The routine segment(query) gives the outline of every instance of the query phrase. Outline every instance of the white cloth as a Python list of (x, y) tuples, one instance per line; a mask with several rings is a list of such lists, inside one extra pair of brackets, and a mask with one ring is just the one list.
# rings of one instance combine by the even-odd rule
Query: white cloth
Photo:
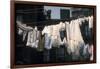
[(88, 19), (89, 17), (89, 28), (93, 28), (93, 16), (89, 16)]
[(53, 26), (51, 25), (49, 26), (45, 26), (42, 32), (42, 35), (46, 33), (49, 33), (47, 34), (52, 35), (53, 30)]
[(52, 43), (53, 47), (58, 47), (60, 44), (59, 40), (60, 42), (60, 36), (59, 32), (60, 24), (56, 24), (56, 25), (51, 26), (53, 27), (52, 35), (51, 39), (52, 37)]
[(15, 22), (17, 23), (18, 29), (18, 34), (21, 35), (22, 33), (23, 37), (23, 40), (24, 42), (27, 32), (33, 29), (32, 27), (28, 26), (25, 24), (23, 24), (19, 21)]
[(80, 47), (79, 43), (84, 43), (80, 29), (79, 25), (80, 23), (78, 22), (80, 22), (77, 18), (76, 20), (72, 20), (69, 25), (68, 21), (67, 23), (66, 21), (66, 31), (67, 35), (68, 49), (69, 53), (72, 53), (70, 52), (75, 53), (77, 48), (77, 51), (79, 51), (79, 47)]
[[(58, 38), (60, 46), (61, 45), (66, 45), (67, 41), (66, 43), (66, 37), (62, 34), (60, 34), (60, 32), (65, 33), (65, 23), (61, 22), (57, 25), (59, 25), (58, 30), (59, 28), (59, 33)], [(62, 41), (60, 36), (63, 36), (64, 38)]]
[(67, 43), (66, 38), (65, 36), (63, 40), (60, 39), (59, 43), (60, 41), (60, 45), (65, 45), (65, 47)]
[(54, 38), (57, 38), (55, 37), (59, 35), (59, 24), (55, 24), (57, 25), (53, 25), (53, 30), (52, 34)]
[(42, 32), (42, 35), (46, 34), (44, 33), (47, 32), (47, 26), (45, 26)]
[(90, 56), (90, 60), (92, 61), (94, 57), (93, 56), (93, 43), (91, 46), (90, 45), (88, 49)]
[(75, 19), (74, 28), (74, 38), (73, 36), (74, 40), (84, 43), (81, 32), (79, 24), (80, 21), (77, 19), (76, 21)]
[(23, 30), (19, 28), (18, 29), (18, 35), (19, 35), (23, 34)]
[(22, 35), (23, 37), (22, 36), (23, 40), (24, 41), (27, 33), (28, 32), (19, 28), (18, 29), (18, 35)]
[(31, 47), (36, 48), (38, 47), (39, 40), (37, 40), (31, 44)]
[(61, 22), (57, 25), (59, 25), (59, 30), (65, 30), (65, 23)]
[(23, 34), (23, 42), (27, 36), (25, 35), (27, 35), (27, 31), (24, 31)]
[(45, 26), (45, 27), (42, 32), (42, 35), (45, 34), (45, 46), (43, 46), (47, 49), (51, 49), (52, 47), (52, 41), (51, 37), (53, 29), (52, 31), (53, 28), (51, 24), (50, 26)]
[(45, 33), (45, 48), (47, 49), (51, 49), (52, 48), (52, 44), (51, 35), (50, 37), (48, 33)]
[(31, 44), (33, 40), (32, 41), (33, 36), (32, 35), (32, 31), (28, 32), (28, 37), (27, 41), (26, 46), (31, 46)]
[(35, 27), (33, 30), (28, 32), (28, 37), (27, 41), (26, 46), (31, 46), (29, 47), (37, 48), (38, 46), (39, 39), (38, 41), (38, 39), (39, 35), (38, 37), (39, 33)]
[[(84, 47), (83, 52), (84, 57), (86, 58), (90, 57), (91, 62), (93, 59), (93, 43), (91, 46), (88, 44), (87, 43)], [(89, 55), (90, 55), (90, 56), (89, 57)]]

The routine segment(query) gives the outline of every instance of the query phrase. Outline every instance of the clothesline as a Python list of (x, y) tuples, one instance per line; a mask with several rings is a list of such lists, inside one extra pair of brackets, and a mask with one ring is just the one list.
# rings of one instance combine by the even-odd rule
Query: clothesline
[[(86, 36), (86, 38), (92, 38), (89, 36), (92, 36), (91, 28), (93, 28), (93, 16), (89, 16), (88, 18), (84, 17), (84, 19), (82, 18), (73, 20), (69, 22), (68, 21), (64, 22), (59, 22), (59, 24), (53, 25), (49, 25), (44, 27), (44, 29), (40, 32), (37, 28), (37, 26), (34, 27), (36, 28), (32, 28), (33, 30), (26, 33), (27, 32), (26, 30), (25, 33), (25, 34), (22, 35), (25, 37), (27, 37), (28, 37), (26, 45), (27, 46), (34, 48), (36, 48), (42, 50), (45, 48), (45, 49), (49, 50), (53, 47), (58, 47), (65, 46), (68, 51), (66, 51), (70, 54), (72, 54), (72, 58), (73, 60), (76, 58), (73, 58), (77, 55), (78, 57), (80, 54), (80, 50), (81, 48), (85, 49), (86, 52), (88, 48), (86, 48), (85, 39), (84, 41), (83, 36)], [(87, 24), (84, 25), (83, 23), (87, 23), (87, 22), (83, 21), (86, 19), (88, 21), (88, 26)], [(22, 26), (19, 27), (23, 26), (21, 27), (25, 26), (26, 29), (27, 27), (27, 25), (24, 25), (18, 24)], [(82, 28), (84, 27), (84, 29), (81, 30), (81, 28)], [(42, 34), (44, 36), (41, 36), (41, 32)], [(25, 35), (27, 34), (29, 35), (27, 36)], [(66, 33), (65, 31), (63, 30), (66, 30)], [(82, 26), (83, 26), (83, 27), (79, 27)], [(84, 35), (81, 34), (83, 33)], [(63, 33), (65, 32), (65, 34)], [(24, 39), (26, 38), (24, 38), (22, 38)]]
[[(84, 19), (86, 19), (90, 16), (84, 17), (86, 16), (79, 16), (81, 17), (76, 18), (78, 17), (72, 17), (64, 19), (48, 19), (41, 21), (35, 21), (31, 23), (27, 23), (27, 24), (31, 24), (35, 25), (33, 24), (40, 26), (36, 23), (44, 23), (42, 24), (49, 22), (53, 23), (51, 22), (55, 23), (53, 22), (59, 22), (57, 23), (61, 22), (65, 22), (68, 21), (69, 22), (73, 20), (82, 19), (86, 18)], [(92, 15), (91, 14), (91, 16), (92, 16)]]

